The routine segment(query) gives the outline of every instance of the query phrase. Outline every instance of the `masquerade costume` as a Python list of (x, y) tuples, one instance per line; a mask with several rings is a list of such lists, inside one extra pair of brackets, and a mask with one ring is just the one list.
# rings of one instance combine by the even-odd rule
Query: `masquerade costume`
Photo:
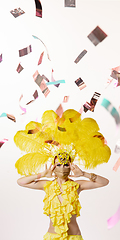
[[(110, 149), (107, 145), (103, 135), (99, 132), (99, 127), (95, 120), (91, 118), (85, 118), (81, 121), (81, 114), (73, 109), (69, 109), (63, 113), (61, 118), (52, 110), (45, 111), (43, 114), (41, 123), (35, 122), (31, 122), (27, 124), (24, 131), (18, 131), (15, 136), (14, 140), (16, 144), (22, 151), (26, 151), (28, 153), (23, 156), (16, 162), (15, 166), (19, 174), (24, 175), (38, 174), (42, 166), (49, 161), (53, 164), (56, 156), (59, 162), (64, 165), (68, 162), (70, 157), (71, 163), (75, 160), (86, 168), (93, 168), (100, 164), (108, 161), (110, 157), (111, 153)], [(47, 181), (44, 187), (46, 194), (44, 201), (44, 213), (50, 217), (52, 222), (55, 229), (56, 234), (46, 233), (43, 240), (58, 240), (56, 239), (63, 240), (83, 240), (81, 235), (68, 235), (68, 224), (72, 215), (76, 214), (77, 217), (81, 214), (79, 212), (81, 208), (78, 198), (77, 189), (79, 188), (79, 184), (71, 180), (70, 179), (62, 184), (62, 188), (63, 192), (61, 193), (59, 185), (56, 179), (53, 181)], [(64, 201), (61, 203), (58, 198), (60, 193)], [(91, 178), (93, 182), (96, 176), (92, 174)]]

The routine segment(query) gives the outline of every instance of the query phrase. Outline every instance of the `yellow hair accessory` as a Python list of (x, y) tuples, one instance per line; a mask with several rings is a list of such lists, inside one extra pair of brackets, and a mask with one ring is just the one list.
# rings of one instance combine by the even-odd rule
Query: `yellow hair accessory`
[(68, 163), (69, 159), (69, 154), (65, 152), (61, 152), (63, 153), (59, 153), (57, 154), (57, 158), (60, 163), (64, 165), (64, 164)]

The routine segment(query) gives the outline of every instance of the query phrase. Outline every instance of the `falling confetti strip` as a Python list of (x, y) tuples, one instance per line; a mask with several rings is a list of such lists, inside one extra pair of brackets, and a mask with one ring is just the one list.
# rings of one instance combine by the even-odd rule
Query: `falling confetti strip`
[(40, 72), (36, 71), (33, 76), (34, 80), (40, 88), (45, 97), (47, 97), (47, 96), (50, 92), (50, 91), (47, 86), (43, 78), (39, 73)]
[(2, 61), (2, 53), (0, 56), (0, 64)]
[(29, 46), (20, 50), (19, 51), (19, 57), (25, 56), (26, 55), (30, 53), (31, 51), (32, 53), (32, 48), (30, 44)]
[(114, 152), (116, 153), (120, 153), (120, 139), (119, 139), (116, 144)]
[(49, 55), (48, 50), (46, 46), (43, 41), (39, 38), (33, 35), (32, 35), (35, 39), (40, 40), (45, 47), (47, 52), (47, 56), (50, 61), (51, 61)]
[(39, 0), (35, 0), (36, 10), (36, 16), (42, 18), (42, 8), (41, 1)]
[(25, 13), (22, 9), (21, 11), (21, 8), (17, 8), (15, 9), (10, 11), (10, 12), (15, 18)]
[(115, 164), (113, 168), (114, 171), (116, 172), (118, 169), (120, 165), (120, 157)]
[(90, 101), (90, 103), (86, 102), (83, 106), (84, 108), (84, 112), (87, 112), (89, 110), (93, 112), (94, 112), (94, 109), (97, 102), (101, 94), (97, 92), (96, 91), (93, 95), (93, 96)]
[(7, 117), (7, 114), (6, 113), (2, 113), (0, 116), (1, 117)]
[(24, 68), (21, 66), (20, 62), (16, 70), (19, 74)]
[(67, 103), (69, 99), (69, 96), (64, 96), (63, 103)]
[(59, 81), (51, 82), (47, 82), (46, 85), (54, 85), (62, 83), (65, 83), (65, 80), (57, 80)]
[(78, 86), (80, 90), (84, 89), (86, 86), (86, 85), (82, 79), (81, 78), (77, 78), (79, 79), (75, 80), (76, 85)]
[(16, 122), (16, 120), (14, 116), (10, 114), (4, 113), (3, 112), (0, 116), (1, 117), (6, 117), (11, 120), (15, 122)]
[(107, 37), (107, 34), (104, 32), (103, 31), (98, 25), (91, 33), (87, 36), (92, 43), (96, 46), (101, 42)]
[(53, 74), (54, 70), (52, 68), (51, 77), (51, 82), (55, 82), (54, 86), (59, 87), (60, 84), (56, 84), (56, 80), (54, 79)]
[(56, 110), (57, 111), (55, 111), (60, 118), (62, 117), (63, 112), (63, 108), (61, 104), (60, 104)]
[(39, 66), (42, 62), (42, 58), (43, 59), (44, 52), (42, 52), (39, 59), (38, 64)]
[(65, 7), (76, 7), (76, 1), (74, 0), (65, 0)]
[(26, 108), (23, 108), (20, 104), (21, 99), (23, 98), (23, 94), (22, 94), (19, 99), (19, 105), (22, 111), (23, 111), (22, 115), (26, 113)]
[(107, 220), (108, 229), (110, 229), (116, 225), (120, 219), (120, 205), (116, 213), (111, 217)]
[(109, 111), (110, 113), (114, 118), (116, 122), (116, 124), (120, 124), (120, 117), (118, 112), (117, 111), (115, 107), (114, 108), (112, 104), (111, 103), (111, 102), (104, 98), (101, 104), (101, 105), (105, 107), (105, 109)]
[(12, 121), (16, 122), (16, 118), (12, 115), (11, 114), (7, 114), (8, 119), (12, 120)]
[(83, 57), (87, 52), (87, 50), (83, 50), (78, 56), (75, 60), (74, 62), (77, 64)]
[(8, 141), (8, 139), (3, 139), (1, 140), (0, 141), (0, 149), (4, 143)]

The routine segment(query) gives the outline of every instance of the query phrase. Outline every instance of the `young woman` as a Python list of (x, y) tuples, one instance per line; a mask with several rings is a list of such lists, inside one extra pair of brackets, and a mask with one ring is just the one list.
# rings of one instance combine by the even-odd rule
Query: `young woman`
[[(50, 217), (50, 224), (47, 232), (44, 236), (44, 240), (83, 240), (79, 227), (76, 220), (77, 216), (79, 216), (81, 207), (79, 200), (79, 195), (82, 190), (92, 189), (105, 186), (109, 183), (109, 180), (105, 178), (92, 173), (83, 172), (78, 166), (72, 163), (69, 154), (62, 152), (57, 154), (54, 159), (54, 165), (51, 164), (49, 168), (47, 168), (47, 164), (45, 164), (45, 170), (38, 174), (30, 175), (17, 179), (17, 183), (21, 186), (34, 189), (44, 190), (46, 193), (44, 200), (44, 213)], [(76, 177), (78, 178), (82, 176), (90, 180), (79, 180), (73, 181), (70, 177)], [(55, 179), (51, 181), (47, 180), (42, 180), (39, 178), (44, 178), (48, 178), (55, 177)], [(73, 175), (70, 175), (70, 171), (72, 171)]]

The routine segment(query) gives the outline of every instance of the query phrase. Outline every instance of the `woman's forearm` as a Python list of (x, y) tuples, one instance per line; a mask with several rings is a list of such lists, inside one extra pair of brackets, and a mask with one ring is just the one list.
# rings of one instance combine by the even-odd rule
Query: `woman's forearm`
[(95, 177), (92, 178), (92, 174), (91, 173), (83, 172), (83, 176), (90, 179), (90, 180), (99, 184), (103, 186), (107, 185), (109, 182), (109, 180), (108, 179), (98, 175), (94, 174)]
[(25, 177), (19, 178), (17, 181), (18, 184), (23, 186), (32, 182), (33, 182), (41, 177), (42, 177), (42, 173), (38, 173), (40, 174), (35, 175), (37, 174), (31, 175), (29, 175)]

